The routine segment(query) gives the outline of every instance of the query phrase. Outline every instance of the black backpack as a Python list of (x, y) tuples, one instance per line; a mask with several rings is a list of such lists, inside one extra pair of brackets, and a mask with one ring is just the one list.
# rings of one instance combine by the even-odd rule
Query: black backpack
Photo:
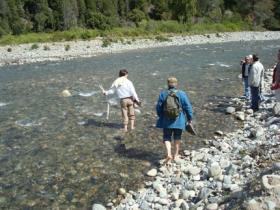
[(167, 118), (175, 120), (180, 114), (181, 110), (181, 107), (179, 99), (177, 95), (175, 94), (178, 92), (177, 90), (173, 91), (168, 90), (168, 94), (163, 104), (163, 108), (164, 114)]

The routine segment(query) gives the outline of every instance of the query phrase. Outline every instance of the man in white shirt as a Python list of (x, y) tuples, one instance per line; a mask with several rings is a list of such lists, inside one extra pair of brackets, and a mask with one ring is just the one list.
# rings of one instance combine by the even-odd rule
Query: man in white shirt
[(124, 127), (124, 131), (127, 132), (128, 130), (128, 123), (130, 122), (131, 131), (135, 129), (135, 120), (134, 103), (139, 104), (140, 104), (140, 102), (138, 96), (136, 92), (133, 84), (128, 78), (128, 72), (126, 69), (122, 69), (119, 73), (119, 78), (114, 81), (111, 87), (108, 91), (103, 90), (103, 95), (108, 95), (116, 93), (119, 99), (120, 99), (121, 109)]
[(258, 56), (254, 54), (253, 57), (253, 62), (249, 75), (249, 83), (251, 90), (251, 107), (254, 111), (258, 111), (259, 110), (260, 96), (260, 90), (263, 78), (264, 72), (264, 68), (262, 64), (259, 60), (259, 58)]

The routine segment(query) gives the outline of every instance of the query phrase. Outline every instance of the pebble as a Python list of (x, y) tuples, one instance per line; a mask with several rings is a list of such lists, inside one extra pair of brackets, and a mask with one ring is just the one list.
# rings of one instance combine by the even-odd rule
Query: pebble
[(152, 169), (148, 171), (147, 174), (147, 175), (151, 177), (155, 177), (157, 174), (157, 169)]
[(126, 190), (123, 188), (119, 188), (118, 190), (118, 194), (121, 195), (125, 195), (126, 194)]
[(67, 90), (63, 90), (61, 93), (62, 96), (65, 97), (70, 97), (71, 95), (70, 91), (66, 89)]
[(233, 114), (235, 112), (235, 108), (233, 107), (227, 107), (226, 112), (228, 114)]
[(106, 210), (106, 209), (103, 205), (99, 204), (93, 204), (92, 209), (93, 210)]
[(219, 163), (215, 162), (213, 163), (212, 163), (209, 169), (209, 173), (210, 171), (209, 175), (212, 177), (216, 178), (220, 176), (222, 172)]
[(212, 204), (208, 204), (206, 208), (208, 210), (217, 210), (218, 208), (218, 204), (216, 203), (210, 203)]

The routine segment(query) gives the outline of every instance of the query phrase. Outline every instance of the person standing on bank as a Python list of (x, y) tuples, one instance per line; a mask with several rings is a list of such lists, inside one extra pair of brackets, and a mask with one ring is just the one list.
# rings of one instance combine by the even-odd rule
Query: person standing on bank
[(130, 126), (131, 130), (135, 130), (135, 120), (134, 103), (139, 104), (140, 104), (140, 101), (136, 92), (133, 84), (128, 78), (128, 71), (125, 69), (123, 69), (119, 71), (119, 78), (114, 81), (111, 87), (108, 91), (103, 90), (103, 95), (108, 95), (116, 93), (118, 97), (120, 100), (121, 110), (124, 128), (123, 129), (126, 133), (128, 130), (128, 125), (130, 121)]
[(277, 55), (277, 63), (274, 68), (273, 71), (272, 85), (271, 89), (274, 90), (277, 101), (280, 102), (280, 48)]
[(258, 111), (259, 109), (259, 104), (261, 99), (260, 96), (260, 90), (262, 83), (264, 71), (264, 68), (262, 64), (259, 60), (259, 56), (254, 54), (253, 57), (253, 62), (249, 75), (249, 83), (251, 91), (251, 107), (254, 111)]
[[(156, 127), (163, 129), (163, 142), (165, 145), (167, 155), (166, 162), (170, 161), (174, 158), (175, 160), (179, 155), (180, 144), (181, 136), (183, 131), (186, 127), (186, 122), (191, 123), (193, 115), (192, 114), (192, 107), (187, 95), (184, 91), (177, 89), (178, 82), (175, 77), (170, 77), (167, 81), (168, 86), (168, 90), (162, 91), (159, 96), (156, 108), (157, 114), (159, 118), (158, 119)], [(175, 147), (175, 152), (173, 157), (172, 156), (171, 148), (171, 144), (172, 136), (173, 136)]]
[(244, 85), (244, 98), (245, 96), (248, 101), (250, 98), (250, 90), (248, 78), (251, 66), (252, 60), (252, 55), (249, 55), (245, 57), (245, 61), (242, 65), (242, 78)]

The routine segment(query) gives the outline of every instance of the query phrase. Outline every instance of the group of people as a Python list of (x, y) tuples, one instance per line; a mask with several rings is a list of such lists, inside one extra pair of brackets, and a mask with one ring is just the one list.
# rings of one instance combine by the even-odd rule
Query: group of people
[[(163, 140), (166, 150), (166, 160), (167, 162), (179, 156), (180, 144), (182, 133), (188, 124), (191, 124), (193, 116), (192, 106), (186, 92), (178, 89), (178, 80), (174, 77), (169, 77), (167, 80), (167, 89), (160, 92), (156, 108), (158, 119), (156, 127), (163, 129)], [(121, 110), (123, 122), (123, 131), (127, 133), (129, 126), (132, 131), (135, 129), (135, 113), (134, 106), (141, 106), (141, 103), (132, 82), (128, 78), (128, 72), (125, 68), (119, 71), (119, 76), (113, 83), (109, 90), (103, 90), (104, 95), (116, 94), (120, 100)], [(264, 73), (264, 68), (257, 54), (246, 56), (244, 61), (242, 61), (242, 77), (244, 84), (244, 97), (251, 101), (251, 107), (254, 111), (258, 111), (261, 98), (262, 84)], [(280, 102), (280, 49), (278, 52), (278, 61), (274, 68), (272, 89), (275, 90), (276, 97)], [(175, 150), (173, 156), (171, 150), (171, 143), (172, 137), (174, 140)]]
[[(246, 99), (251, 100), (251, 107), (254, 111), (258, 111), (260, 103), (263, 99), (262, 92), (262, 86), (264, 74), (264, 67), (259, 58), (258, 55), (254, 54), (255, 55), (250, 55), (246, 56), (244, 60), (241, 61), (242, 69), (242, 78), (244, 85), (244, 95), (243, 95)], [(274, 67), (272, 90), (275, 90), (275, 94), (277, 99), (280, 100), (280, 49), (278, 52), (277, 58), (278, 62), (277, 63)]]
[[(167, 80), (167, 89), (162, 91), (159, 96), (156, 108), (157, 114), (158, 116), (157, 127), (163, 129), (163, 142), (165, 146), (167, 155), (166, 162), (168, 162), (175, 158), (179, 157), (180, 143), (182, 132), (185, 130), (188, 123), (191, 123), (193, 117), (192, 112), (192, 106), (188, 98), (187, 94), (183, 91), (177, 89), (178, 84), (178, 80), (174, 77), (169, 77)], [(116, 79), (109, 90), (103, 90), (103, 95), (108, 95), (116, 93), (120, 101), (123, 123), (123, 131), (126, 132), (128, 131), (128, 126), (130, 123), (130, 129), (133, 130), (135, 129), (134, 121), (135, 123), (135, 114), (134, 107), (141, 105), (141, 103), (136, 92), (132, 82), (128, 78), (128, 72), (125, 68), (119, 71), (119, 78)], [(172, 155), (171, 142), (173, 136), (175, 147), (175, 151), (173, 157)]]

